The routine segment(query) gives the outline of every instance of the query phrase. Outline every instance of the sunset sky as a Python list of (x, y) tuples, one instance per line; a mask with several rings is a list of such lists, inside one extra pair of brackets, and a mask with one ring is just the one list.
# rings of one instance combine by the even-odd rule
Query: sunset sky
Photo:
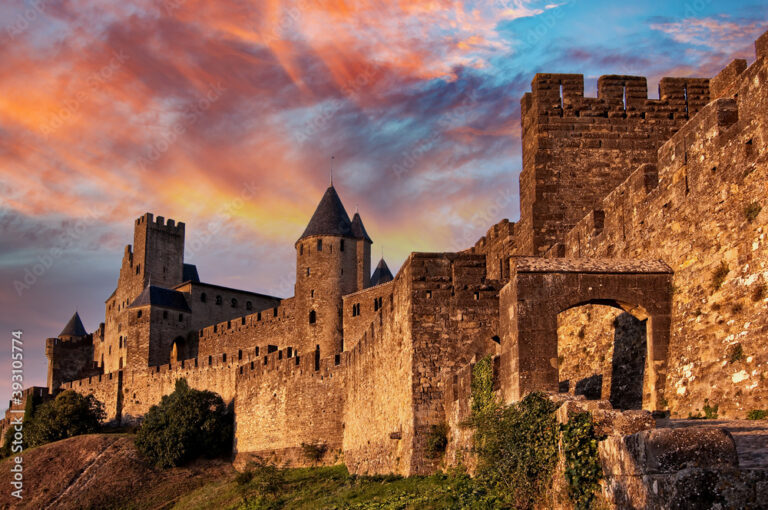
[[(521, 167), (519, 101), (536, 72), (584, 73), (587, 94), (593, 95), (600, 74), (647, 75), (652, 97), (661, 76), (712, 76), (735, 56), (754, 60), (753, 40), (768, 28), (768, 8), (764, 1), (691, 0), (686, 2), (530, 1), (459, 2), (449, 1), (251, 1), (247, 0), (7, 1), (0, 3), (0, 321), (6, 340), (0, 353), (0, 367), (9, 367), (11, 329), (24, 329), (26, 385), (45, 385), (44, 338), (57, 335), (76, 308), (90, 332), (104, 319), (104, 302), (115, 287), (123, 248), (132, 241), (132, 221), (146, 211), (187, 223), (187, 262), (195, 263), (203, 281), (288, 297), (293, 293), (295, 243), (329, 182), (330, 157), (334, 155), (334, 183), (351, 216), (357, 205), (373, 242), (374, 266), (382, 250), (394, 273), (410, 251), (456, 251), (472, 245), (495, 221), (518, 218), (518, 177)], [(10, 375), (0, 371), (0, 407), (7, 401)]]

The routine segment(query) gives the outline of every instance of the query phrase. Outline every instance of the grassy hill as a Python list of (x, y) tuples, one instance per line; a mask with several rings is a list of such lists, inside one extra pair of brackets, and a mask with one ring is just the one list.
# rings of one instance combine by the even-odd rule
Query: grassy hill
[[(256, 469), (247, 475), (240, 475), (224, 460), (200, 460), (186, 467), (158, 471), (143, 461), (133, 445), (133, 436), (121, 434), (96, 434), (76, 437), (24, 451), (25, 498), (20, 505), (5, 489), (0, 494), (0, 508), (111, 509), (210, 509), (409, 509), (492, 508), (484, 498), (484, 492), (466, 477), (438, 475), (427, 477), (360, 477), (349, 474), (344, 466), (282, 470), (271, 468)], [(10, 487), (10, 459), (0, 462), (0, 487)]]

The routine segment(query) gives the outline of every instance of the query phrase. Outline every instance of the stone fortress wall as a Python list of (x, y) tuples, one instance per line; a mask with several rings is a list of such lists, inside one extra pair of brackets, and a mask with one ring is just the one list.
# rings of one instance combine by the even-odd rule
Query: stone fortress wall
[[(500, 295), (514, 295), (520, 263), (560, 259), (587, 268), (627, 267), (626, 261), (661, 261), (674, 271), (673, 284), (658, 293), (672, 299), (668, 351), (656, 402), (641, 385), (656, 359), (645, 359), (647, 339), (643, 319), (630, 307), (618, 312), (592, 300), (557, 316), (558, 356), (544, 361), (559, 372), (560, 390), (607, 398), (620, 408), (670, 409), (676, 417), (695, 413), (706, 402), (717, 404), (726, 416), (743, 417), (749, 409), (766, 407), (766, 298), (766, 141), (768, 36), (756, 43), (758, 60), (749, 67), (738, 60), (713, 79), (662, 79), (659, 100), (649, 100), (644, 77), (606, 76), (598, 81), (598, 98), (584, 98), (581, 75), (537, 75), (523, 101), (523, 171), (520, 178), (521, 218), (516, 224), (504, 219), (470, 249), (460, 253), (412, 253), (391, 282), (368, 287), (359, 272), (370, 241), (350, 240), (343, 252), (337, 234), (305, 237), (297, 243), (297, 296), (283, 300), (266, 296), (248, 313), (229, 306), (229, 317), (213, 316), (204, 324), (192, 305), (186, 313), (173, 308), (174, 293), (149, 306), (141, 318), (126, 296), (145, 292), (150, 281), (135, 284), (138, 250), (127, 250), (117, 292), (107, 301), (107, 332), (128, 336), (127, 361), (98, 365), (98, 333), (61, 355), (54, 338), (49, 357), (55, 373), (50, 391), (71, 388), (104, 401), (111, 420), (130, 423), (138, 419), (184, 376), (193, 388), (214, 390), (233, 406), (236, 418), (235, 453), (240, 464), (258, 454), (301, 465), (302, 443), (324, 443), (326, 463), (343, 459), (353, 473), (431, 473), (440, 463), (426, 453), (426, 440), (432, 426), (445, 422), (452, 426), (446, 463), (458, 462), (467, 452), (468, 439), (458, 426), (468, 412), (470, 365), (483, 356), (494, 354), (499, 394), (510, 395), (510, 374), (523, 360), (504, 343), (506, 326), (520, 305), (500, 301)], [(201, 283), (182, 290), (183, 281), (165, 282), (187, 301), (200, 300)], [(159, 363), (149, 363), (152, 345), (169, 355)], [(180, 263), (166, 245), (162, 259)], [(95, 368), (101, 373), (79, 375)]]

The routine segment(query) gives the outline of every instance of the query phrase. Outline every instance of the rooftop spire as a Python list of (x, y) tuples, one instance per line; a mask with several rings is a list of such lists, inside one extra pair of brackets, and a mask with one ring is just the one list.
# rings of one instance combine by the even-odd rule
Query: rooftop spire
[(83, 325), (79, 315), (77, 311), (76, 311), (59, 335), (59, 337), (67, 336), (76, 337), (81, 337), (88, 335)]
[(315, 235), (331, 235), (353, 237), (351, 221), (334, 187), (330, 186), (326, 191), (316, 209), (310, 221), (300, 239)]
[(393, 276), (391, 272), (383, 258), (379, 262), (372, 276), (370, 281), (372, 286), (379, 285), (393, 280)]
[(333, 187), (333, 161), (335, 157), (335, 156), (332, 155), (331, 157), (330, 168), (330, 186)]

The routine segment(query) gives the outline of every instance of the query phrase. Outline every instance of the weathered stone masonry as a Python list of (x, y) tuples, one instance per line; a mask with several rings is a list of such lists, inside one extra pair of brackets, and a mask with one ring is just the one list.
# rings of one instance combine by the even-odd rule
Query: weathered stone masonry
[[(354, 473), (424, 474), (444, 465), (471, 462), (469, 433), (459, 427), (469, 411), (471, 364), (492, 354), (498, 394), (508, 403), (536, 390), (575, 392), (610, 400), (617, 407), (668, 410), (683, 417), (711, 403), (728, 417), (743, 417), (748, 410), (768, 407), (766, 350), (768, 283), (766, 139), (768, 126), (768, 34), (758, 40), (756, 62), (734, 61), (713, 79), (663, 78), (658, 100), (648, 99), (645, 77), (605, 76), (598, 80), (598, 98), (584, 98), (581, 75), (537, 74), (522, 101), (523, 169), (520, 179), (521, 215), (517, 224), (503, 219), (472, 247), (460, 253), (412, 253), (392, 281), (370, 278), (370, 239), (358, 214), (350, 220), (333, 186), (327, 190), (302, 236), (296, 241), (296, 295), (285, 299), (200, 282), (196, 267), (183, 261), (185, 224), (146, 214), (136, 221), (133, 247), (127, 246), (116, 290), (106, 301), (105, 322), (92, 333), (70, 327), (47, 342), (50, 393), (70, 388), (104, 401), (110, 421), (134, 424), (184, 376), (192, 387), (218, 392), (233, 408), (236, 422), (235, 453), (238, 464), (260, 455), (298, 465), (307, 463), (301, 443), (326, 445), (325, 463), (343, 461)], [(449, 424), (449, 447), (442, 460), (429, 456), (425, 445), (432, 426)]]

